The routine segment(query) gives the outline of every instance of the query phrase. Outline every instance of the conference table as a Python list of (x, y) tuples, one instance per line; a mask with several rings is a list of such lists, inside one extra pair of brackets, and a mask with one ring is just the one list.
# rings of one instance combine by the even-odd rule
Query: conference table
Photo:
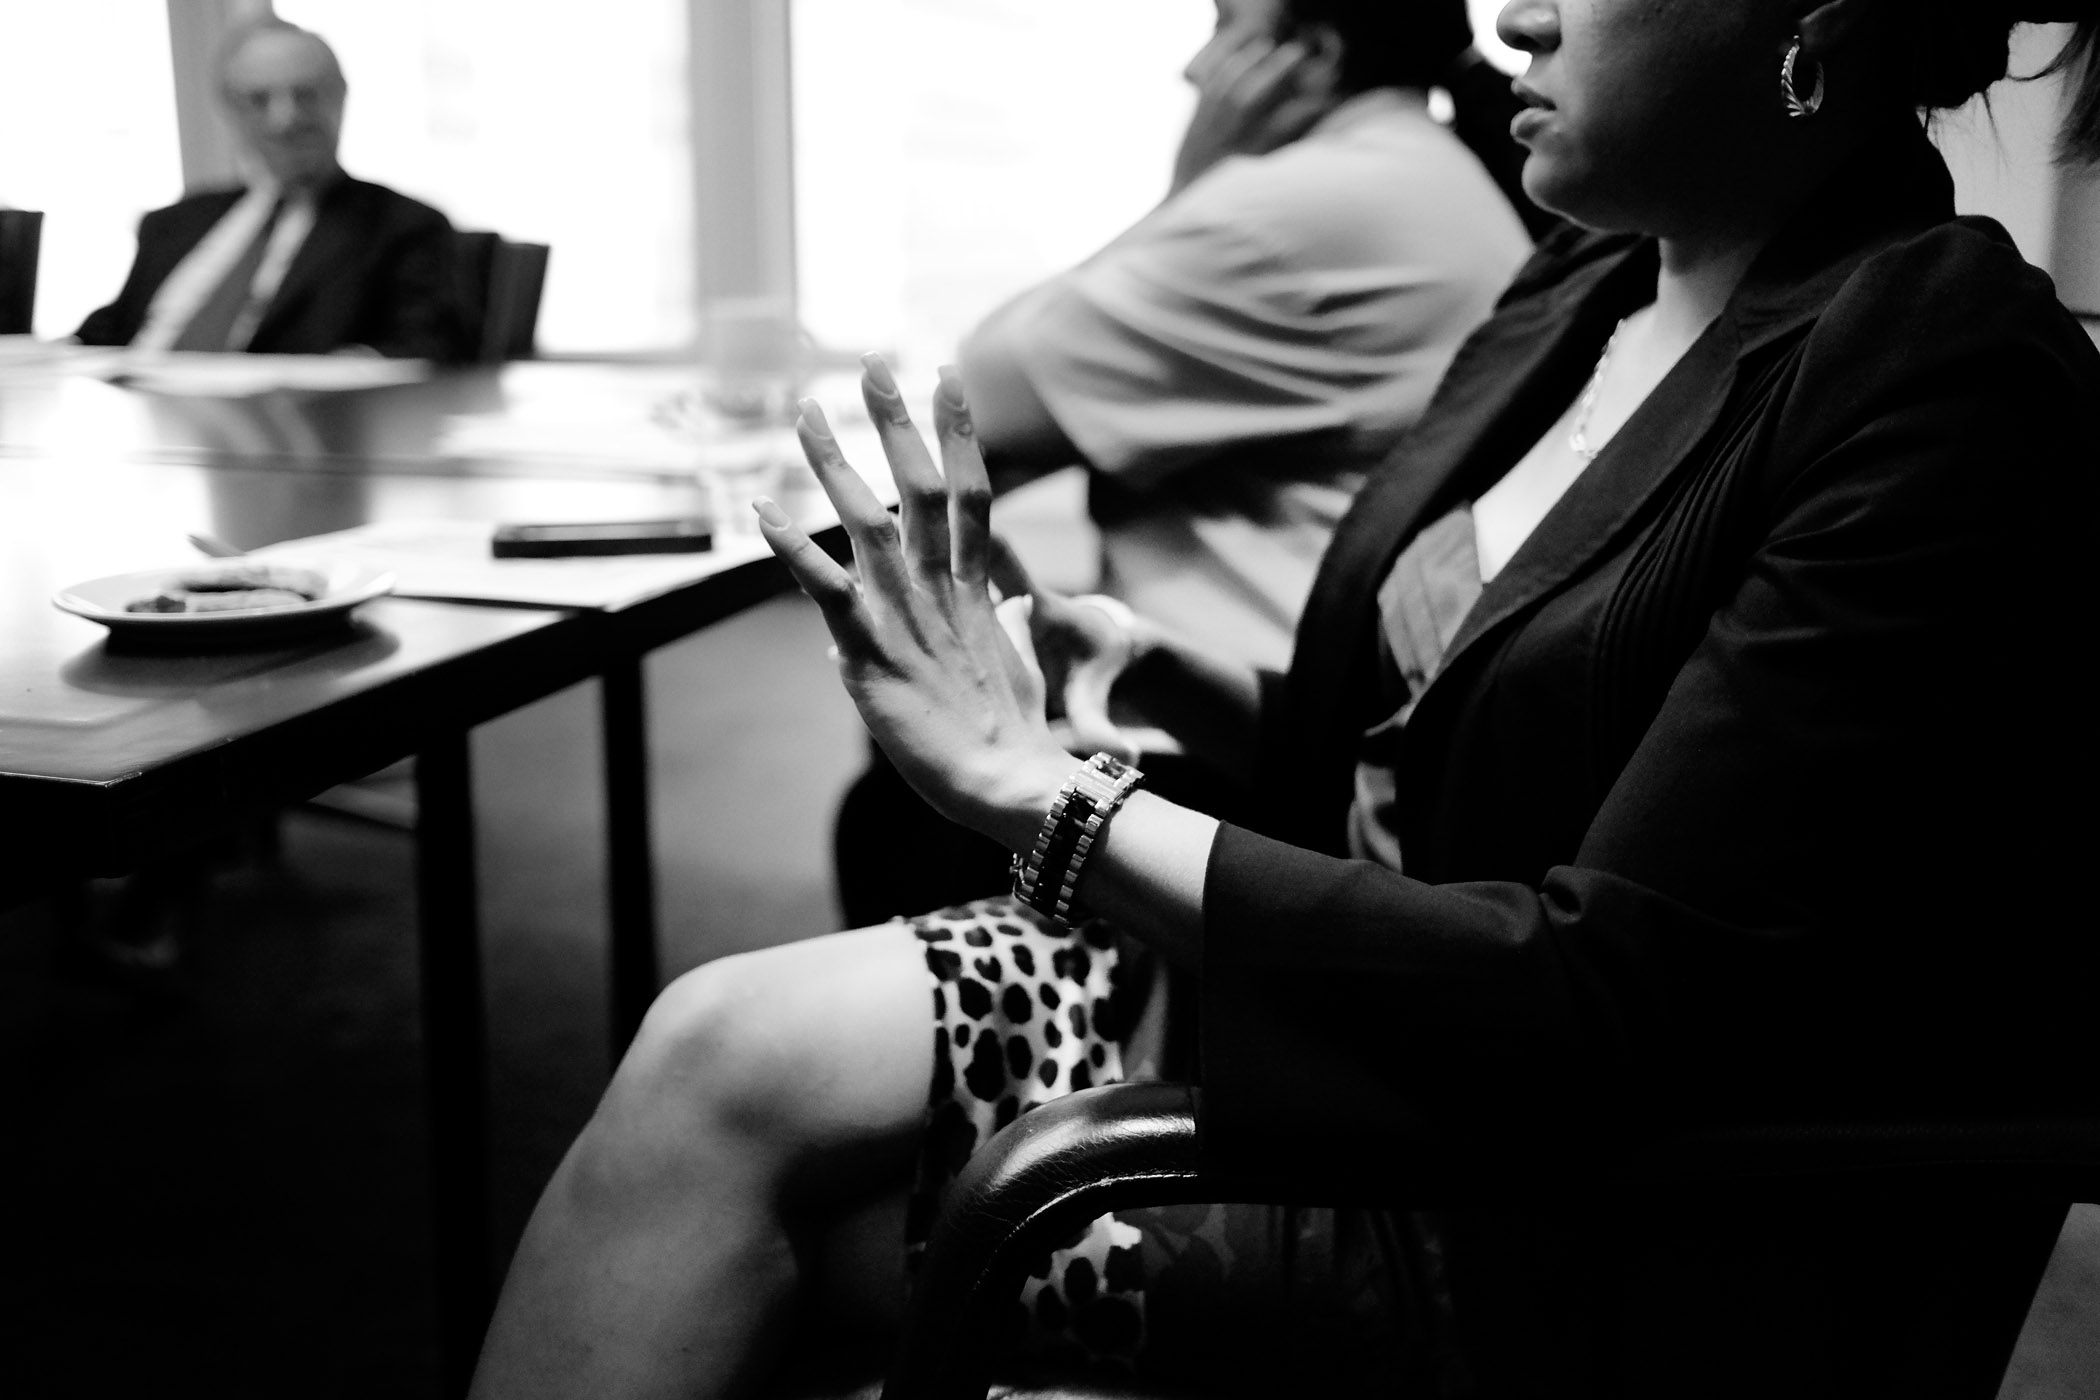
[[(589, 678), (600, 686), (608, 873), (611, 1031), (617, 1055), (659, 986), (642, 659), (651, 651), (789, 587), (785, 571), (752, 539), (723, 540), (675, 584), (608, 608), (384, 596), (363, 606), (343, 629), (275, 645), (175, 654), (129, 652), (95, 624), (52, 607), (53, 592), (84, 579), (194, 560), (189, 534), (242, 550), (399, 522), (599, 521), (691, 516), (709, 507), (696, 467), (711, 454), (779, 453), (781, 433), (710, 421), (695, 401), (696, 371), (681, 365), (535, 362), (428, 373), (392, 366), (317, 372), (209, 356), (135, 373), (107, 358), (63, 353), (0, 366), (0, 900), (5, 908), (74, 881), (176, 861), (255, 817), (414, 757), (418, 924), (441, 1332), (449, 1383), (468, 1371), (491, 1305), (484, 1036), (468, 740), (472, 727)], [(767, 489), (814, 531), (835, 523), (808, 470), (780, 460)], [(851, 434), (851, 398), (837, 404)]]

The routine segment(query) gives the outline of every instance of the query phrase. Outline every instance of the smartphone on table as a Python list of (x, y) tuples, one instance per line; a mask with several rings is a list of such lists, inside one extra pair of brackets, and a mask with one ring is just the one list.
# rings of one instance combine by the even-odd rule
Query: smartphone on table
[(634, 521), (498, 525), (491, 539), (494, 558), (545, 558), (699, 552), (709, 550), (712, 544), (711, 521), (703, 517)]

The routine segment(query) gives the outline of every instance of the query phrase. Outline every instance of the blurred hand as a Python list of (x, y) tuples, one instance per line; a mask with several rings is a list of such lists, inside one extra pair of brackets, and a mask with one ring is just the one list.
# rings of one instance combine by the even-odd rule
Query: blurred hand
[(769, 500), (758, 503), (764, 537), (822, 611), (834, 641), (842, 678), (872, 736), (914, 789), (941, 813), (1017, 850), (1030, 842), (1061, 785), (1076, 765), (1048, 730), (1042, 673), (1007, 632), (1020, 619), (995, 612), (988, 582), (990, 486), (958, 379), (944, 368), (934, 416), (943, 467), (937, 470), (882, 360), (869, 355), (861, 388), (901, 497), (895, 520), (846, 461), (815, 402), (804, 400), (798, 431), (805, 454), (839, 516), (853, 549), (854, 573), (838, 565)]
[(1124, 620), (1128, 610), (1105, 599), (1073, 598), (1036, 586), (1004, 540), (992, 538), (991, 577), (1006, 599), (1002, 611), (1016, 601), (1025, 601), (1029, 660), (1038, 667), (1047, 699), (1047, 718), (1063, 723), (1059, 736), (1073, 753), (1086, 757), (1105, 750), (1130, 763), (1141, 758), (1139, 737), (1110, 719), (1109, 696), (1121, 674), (1147, 649), (1146, 634)]
[(1228, 154), (1261, 155), (1298, 140), (1339, 102), (1331, 63), (1316, 60), (1305, 44), (1294, 40), (1278, 44), (1264, 35), (1256, 34), (1191, 68), (1190, 75), (1198, 90), (1197, 105), (1176, 158), (1171, 192), (1178, 192)]

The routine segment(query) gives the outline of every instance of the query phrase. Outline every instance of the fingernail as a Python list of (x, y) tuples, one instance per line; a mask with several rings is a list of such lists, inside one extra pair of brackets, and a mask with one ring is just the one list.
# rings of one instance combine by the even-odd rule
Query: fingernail
[(893, 376), (883, 357), (878, 352), (868, 352), (861, 357), (861, 362), (871, 383), (884, 394), (892, 396), (898, 395), (899, 391)]
[(864, 368), (864, 388), (872, 410), (895, 425), (909, 422), (908, 413), (895, 380), (885, 361), (878, 353), (870, 352), (860, 358)]
[(960, 378), (953, 366), (940, 366), (938, 372), (940, 381), (935, 400), (936, 413), (943, 430), (958, 437), (974, 438), (974, 424)]
[(765, 524), (776, 529), (789, 526), (792, 522), (783, 510), (771, 499), (762, 496), (753, 500), (753, 509)]
[(813, 398), (803, 398), (797, 405), (800, 417), (814, 430), (829, 435), (830, 431), (827, 419), (820, 404)]

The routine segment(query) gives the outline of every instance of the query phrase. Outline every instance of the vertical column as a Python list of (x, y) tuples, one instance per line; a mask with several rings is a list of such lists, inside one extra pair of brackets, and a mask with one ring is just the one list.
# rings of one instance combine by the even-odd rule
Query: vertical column
[[(2060, 298), (2070, 309), (2084, 318), (2090, 331), (2100, 325), (2100, 164), (2060, 166), (2055, 188), (2049, 269), (2056, 282)], [(2055, 108), (2059, 123), (2079, 92), (2081, 74), (2075, 66), (2058, 81), (2062, 90)], [(2069, 26), (2053, 26), (2060, 41)], [(2100, 54), (2088, 55), (2090, 61), (2100, 63)]]
[(2057, 283), (2059, 295), (2069, 308), (2087, 319), (2100, 318), (2100, 166), (2062, 170), (2057, 186), (2051, 272)]
[(184, 189), (192, 190), (237, 182), (240, 177), (234, 141), (220, 113), (216, 61), (223, 37), (237, 24), (273, 13), (272, 0), (167, 0), (170, 46)]
[(780, 301), (791, 307), (795, 296), (792, 120), (789, 53), (790, 0), (689, 0), (689, 53), (699, 294), (702, 317), (718, 302)]

